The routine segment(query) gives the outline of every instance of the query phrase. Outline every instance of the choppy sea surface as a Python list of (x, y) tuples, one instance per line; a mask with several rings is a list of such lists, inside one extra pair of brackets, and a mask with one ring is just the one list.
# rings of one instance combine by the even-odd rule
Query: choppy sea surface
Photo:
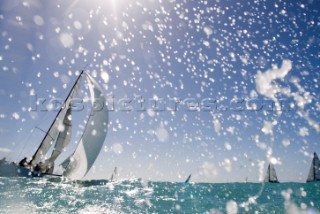
[(104, 180), (86, 181), (70, 181), (59, 179), (29, 178), (0, 178), (0, 213), (120, 213), (319, 213), (320, 207), (320, 182), (310, 183), (281, 183), (277, 184), (247, 183), (225, 183), (221, 184), (201, 183), (192, 183), (188, 184), (169, 182), (158, 182), (146, 181), (139, 179), (114, 182), (108, 182)]

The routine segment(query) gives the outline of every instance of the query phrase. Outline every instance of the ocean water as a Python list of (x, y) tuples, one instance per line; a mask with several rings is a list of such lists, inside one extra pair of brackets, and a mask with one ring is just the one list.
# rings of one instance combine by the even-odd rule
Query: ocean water
[(200, 183), (193, 183), (189, 184), (168, 182), (154, 182), (137, 179), (114, 182), (109, 182), (102, 180), (79, 182), (56, 179), (32, 178), (0, 178), (0, 213), (317, 213), (320, 208), (320, 182), (316, 183), (288, 183), (272, 184), (250, 183), (226, 183), (222, 184)]

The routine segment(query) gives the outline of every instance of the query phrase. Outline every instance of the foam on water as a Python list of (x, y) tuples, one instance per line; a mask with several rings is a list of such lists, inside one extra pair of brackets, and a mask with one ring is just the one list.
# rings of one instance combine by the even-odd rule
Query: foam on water
[(153, 213), (240, 213), (244, 212), (253, 213), (257, 212), (262, 213), (316, 213), (320, 208), (319, 200), (320, 198), (320, 183), (290, 183), (270, 184), (250, 183), (237, 183), (215, 184), (203, 183), (189, 184), (166, 182), (149, 182), (138, 180), (127, 181), (127, 180), (115, 183), (108, 183), (102, 180), (90, 181), (77, 181), (35, 179), (17, 178), (0, 178), (0, 213), (19, 213), (21, 212), (34, 213), (144, 213), (148, 212)]

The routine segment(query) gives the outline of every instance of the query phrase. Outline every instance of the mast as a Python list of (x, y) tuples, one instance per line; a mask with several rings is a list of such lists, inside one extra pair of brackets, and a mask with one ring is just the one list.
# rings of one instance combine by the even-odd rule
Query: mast
[[(72, 87), (69, 93), (64, 102), (64, 105), (65, 105), (66, 102), (72, 94), (74, 88), (77, 84), (81, 77), (84, 71), (83, 69), (80, 74)], [(29, 163), (30, 164), (32, 164), (32, 162), (34, 159), (37, 153), (38, 153), (41, 146), (48, 135), (49, 133), (49, 131), (47, 131), (46, 134), (42, 140), (42, 141), (39, 146), (38, 148), (32, 157), (32, 158)], [(66, 106), (62, 106), (56, 115), (55, 118), (52, 123), (49, 129), (47, 130), (50, 130), (53, 126), (56, 120), (56, 119), (64, 107), (65, 109), (66, 107)]]
[(268, 167), (269, 179), (269, 183), (271, 180), (271, 174), (270, 163)]

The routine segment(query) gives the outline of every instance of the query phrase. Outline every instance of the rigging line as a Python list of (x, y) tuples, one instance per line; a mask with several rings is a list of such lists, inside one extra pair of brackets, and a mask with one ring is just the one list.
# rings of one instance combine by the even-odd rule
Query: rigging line
[(22, 149), (21, 147), (19, 154), (18, 155), (18, 161), (19, 159), (20, 161), (21, 155), (26, 146), (28, 141), (30, 140), (31, 136), (34, 131), (35, 128), (32, 128), (30, 132), (29, 131), (29, 135), (28, 133), (27, 136), (25, 140), (25, 144), (24, 142)]
[[(82, 70), (76, 81), (70, 91), (64, 102), (65, 104), (66, 102), (72, 94), (73, 92), (74, 87), (76, 86), (82, 76), (82, 75), (84, 71)], [(48, 132), (46, 132), (46, 134), (37, 150), (34, 154), (31, 160), (31, 162), (32, 162), (36, 154), (39, 150), (46, 137), (48, 134)], [(56, 120), (54, 119), (49, 129), (47, 130), (50, 130), (53, 126)], [(57, 114), (55, 118), (57, 118), (58, 114), (59, 115), (63, 108), (61, 108)]]
[[(47, 132), (37, 126), (34, 128), (36, 128), (45, 133), (47, 133)], [(54, 140), (52, 136), (48, 133), (47, 135), (53, 140)]]
[[(19, 154), (18, 155), (18, 159), (22, 158), (21, 157), (22, 152), (25, 150), (26, 146), (28, 143), (36, 128), (37, 129), (38, 129), (43, 132), (45, 133), (47, 132), (40, 128), (38, 126), (46, 120), (47, 120), (48, 116), (48, 114), (45, 115), (45, 116), (41, 118), (41, 122), (37, 123), (39, 124), (37, 125), (33, 128), (31, 130), (27, 136), (27, 137), (20, 141), (24, 141), (23, 146), (20, 150)], [(25, 153), (27, 154), (32, 150), (30, 149)], [(50, 135), (49, 136), (53, 139)]]
[(85, 64), (85, 65), (82, 69), (82, 71), (86, 70), (86, 69), (89, 65), (89, 63)]
[[(42, 129), (37, 126), (33, 129), (37, 129), (45, 133), (46, 135), (47, 132), (46, 131)], [(54, 138), (48, 133), (48, 135), (52, 140), (52, 142), (54, 142)], [(31, 147), (27, 152), (27, 155), (32, 149)], [(60, 132), (59, 131), (59, 133), (60, 133)]]
[[(27, 136), (23, 141), (24, 141), (24, 145), (20, 150), (19, 154), (18, 155), (18, 159), (22, 158), (21, 157), (21, 155), (23, 151), (28, 143), (26, 143), (30, 140), (31, 136), (35, 129), (36, 128), (40, 130), (45, 133), (47, 132), (43, 130), (38, 127), (39, 126), (45, 121), (48, 119), (49, 115), (50, 114), (45, 114), (43, 115), (45, 116), (41, 117), (41, 121), (39, 122), (38, 123), (39, 118), (37, 121), (37, 125), (33, 128), (32, 128), (30, 132)], [(61, 96), (67, 92), (64, 91), (60, 93), (59, 92), (58, 97), (63, 97)], [(51, 136), (50, 137), (53, 139)], [(30, 150), (27, 152), (28, 153)]]
[[(42, 117), (40, 122), (39, 122), (37, 126), (40, 126), (42, 122), (43, 123), (46, 119), (47, 120), (50, 115), (50, 114), (47, 113), (47, 112), (51, 112), (50, 110), (45, 110), (46, 112), (43, 117)], [(61, 95), (65, 95), (67, 93), (64, 91), (60, 93), (59, 93), (57, 97), (59, 98), (60, 97), (65, 97)], [(55, 109), (52, 111), (52, 112), (55, 111)], [(40, 111), (41, 113), (41, 110)]]

